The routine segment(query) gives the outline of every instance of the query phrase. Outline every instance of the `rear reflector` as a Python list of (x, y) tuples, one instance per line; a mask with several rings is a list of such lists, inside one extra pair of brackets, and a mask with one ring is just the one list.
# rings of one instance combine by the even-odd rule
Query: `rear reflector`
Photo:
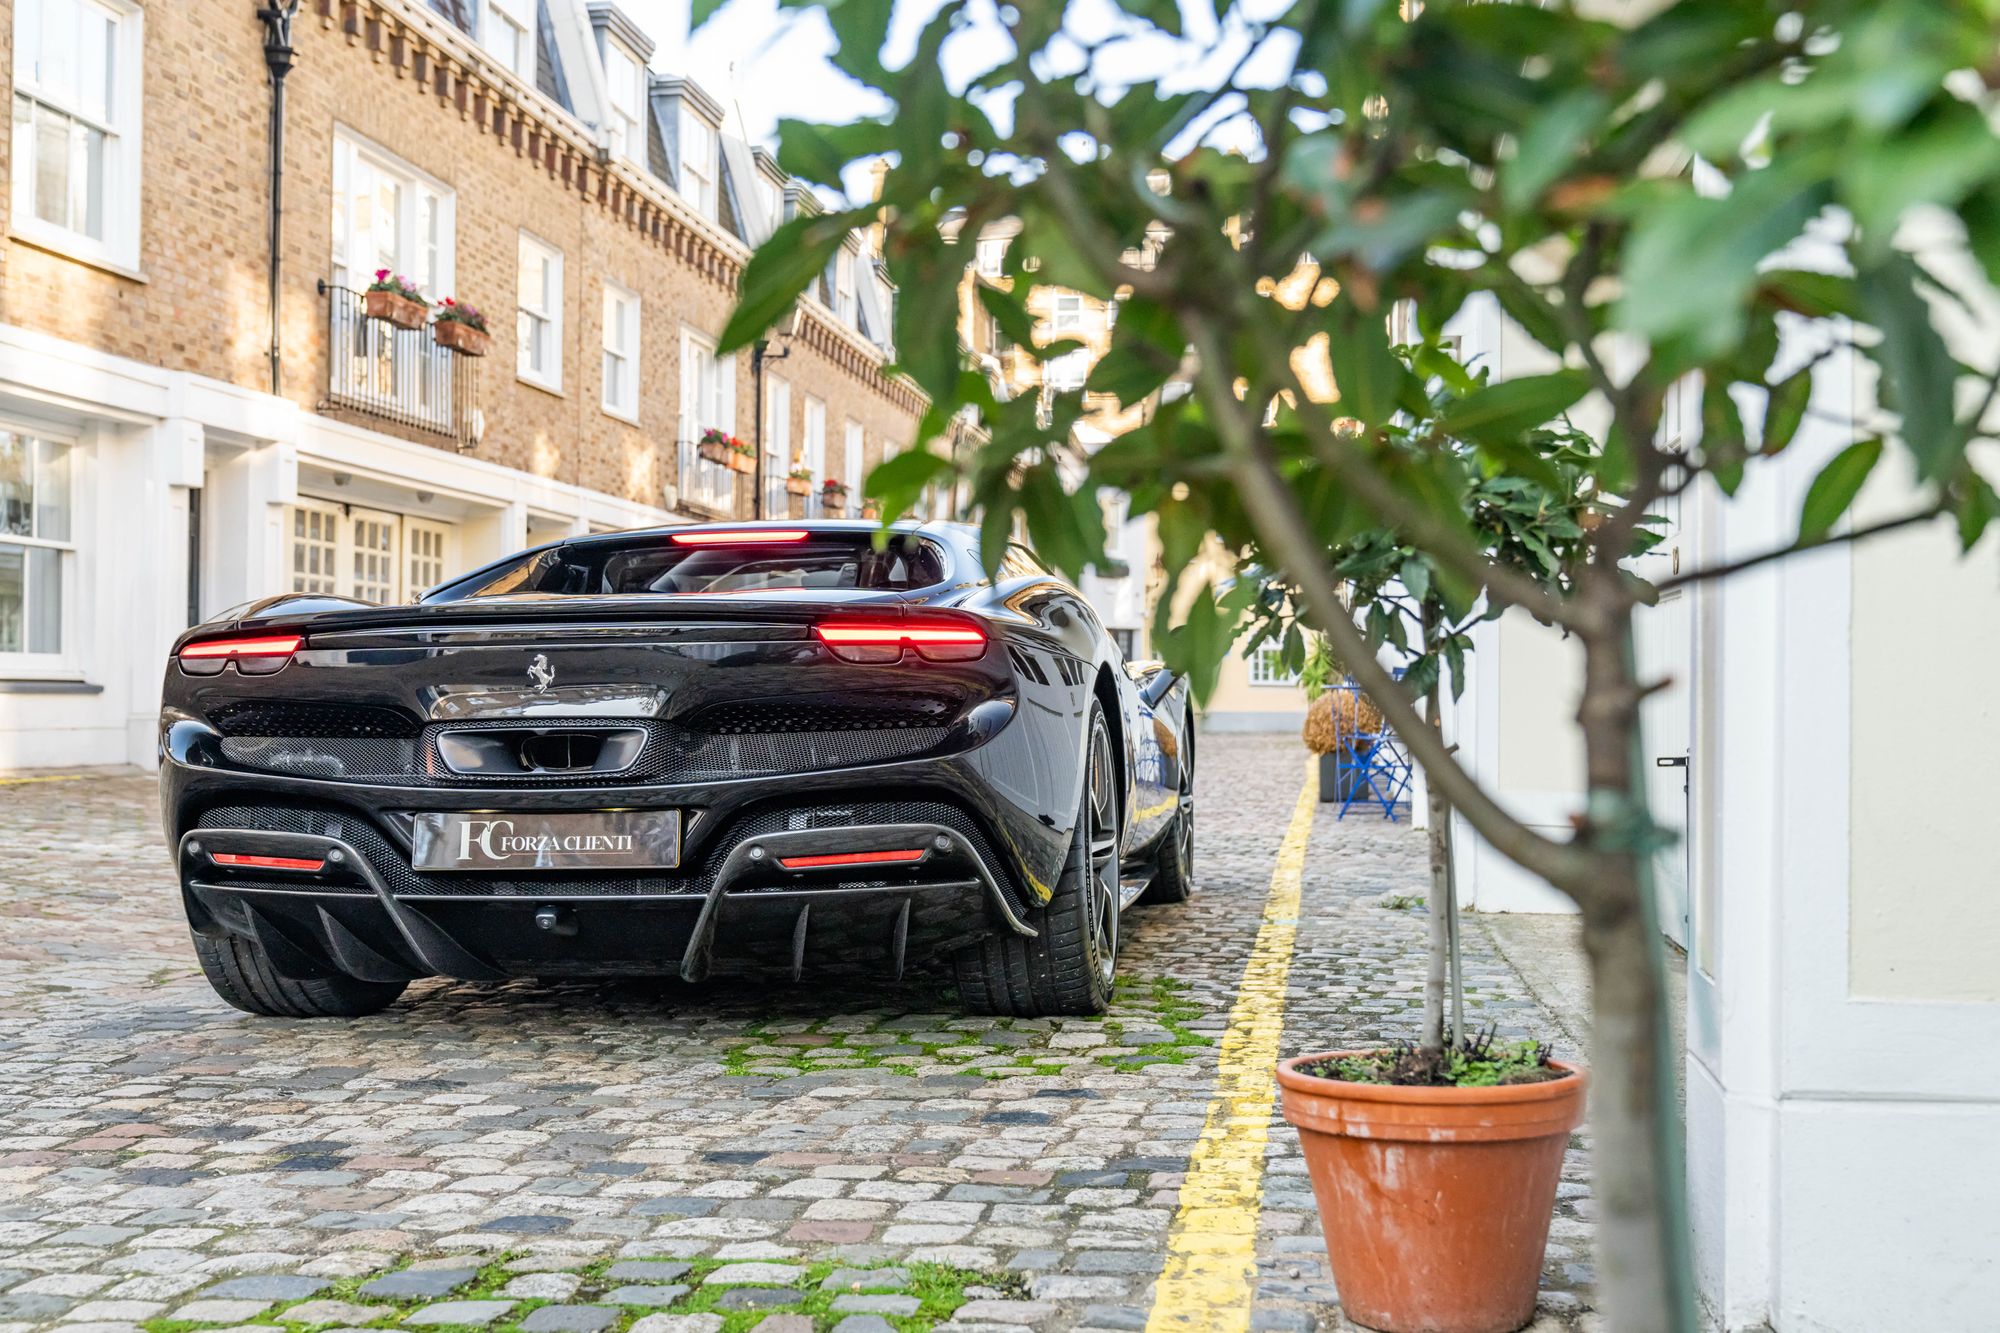
[(844, 867), (890, 864), (906, 864), (920, 860), (925, 854), (922, 848), (834, 854), (820, 854), (777, 858), (784, 869), (798, 869)]
[(673, 534), (672, 542), (682, 545), (736, 545), (786, 543), (806, 540), (810, 534), (804, 529), (745, 529), (741, 530), (713, 530), (695, 531)]
[(913, 648), (920, 656), (932, 661), (971, 661), (983, 656), (988, 638), (982, 628), (969, 622), (870, 622), (857, 620), (824, 622), (813, 627), (815, 635), (840, 659), (855, 662), (893, 662), (901, 659), (903, 647)]
[(214, 853), (211, 859), (218, 865), (230, 867), (316, 872), (323, 868), (325, 861), (302, 858), (224, 853)]

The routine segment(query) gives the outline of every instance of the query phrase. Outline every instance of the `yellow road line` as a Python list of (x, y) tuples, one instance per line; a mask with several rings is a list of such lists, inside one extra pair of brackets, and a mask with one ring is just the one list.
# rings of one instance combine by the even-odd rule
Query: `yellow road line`
[(1169, 1234), (1167, 1258), (1146, 1327), (1146, 1333), (1201, 1329), (1202, 1333), (1243, 1333), (1248, 1327), (1255, 1286), (1255, 1246), (1266, 1144), (1276, 1091), (1274, 1070), (1282, 1037), (1286, 984), (1295, 943), (1304, 859), (1318, 796), (1318, 763), (1312, 760), (1277, 858), (1258, 935), (1220, 1048), (1216, 1089), (1179, 1194), (1179, 1206)]
[(24, 785), (36, 783), (63, 782), (83, 780), (85, 775), (58, 775), (54, 776), (10, 778), (0, 778), (0, 786)]

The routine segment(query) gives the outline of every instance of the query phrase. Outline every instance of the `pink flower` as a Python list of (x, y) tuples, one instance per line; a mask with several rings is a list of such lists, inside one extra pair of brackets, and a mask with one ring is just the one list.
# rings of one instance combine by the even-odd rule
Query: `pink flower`
[(375, 276), (378, 281), (382, 281), (387, 279), (390, 271), (384, 268), (376, 271)]

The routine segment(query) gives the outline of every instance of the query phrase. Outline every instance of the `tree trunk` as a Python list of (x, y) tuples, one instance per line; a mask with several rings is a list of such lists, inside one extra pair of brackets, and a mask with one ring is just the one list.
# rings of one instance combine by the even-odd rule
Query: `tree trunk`
[(1584, 941), (1593, 981), (1590, 1111), (1597, 1215), (1598, 1301), (1617, 1333), (1691, 1333), (1697, 1327), (1692, 1290), (1681, 1129), (1675, 1095), (1676, 1064), (1666, 1006), (1664, 953), (1652, 897), (1652, 851), (1657, 833), (1647, 811), (1641, 755), (1640, 690), (1632, 657), (1629, 606), (1624, 606), (1606, 631), (1585, 637), (1586, 677), (1581, 714), (1590, 787), (1581, 838), (1593, 849), (1595, 869), (1588, 882), (1558, 885), (1578, 900), (1584, 915)]
[[(1443, 1051), (1445, 1004), (1453, 929), (1449, 829), (1450, 809), (1438, 785), (1427, 781), (1430, 886), (1427, 903), (1429, 921), (1428, 962), (1424, 994), (1421, 1046), (1427, 1051)], [(1438, 685), (1433, 683), (1425, 693), (1425, 723), (1435, 729), (1441, 728)], [(1428, 642), (1428, 615), (1425, 628)]]

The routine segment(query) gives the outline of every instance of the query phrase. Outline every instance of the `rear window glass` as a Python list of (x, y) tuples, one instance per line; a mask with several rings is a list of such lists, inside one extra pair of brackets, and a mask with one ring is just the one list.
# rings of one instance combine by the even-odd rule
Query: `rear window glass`
[(912, 590), (941, 583), (946, 575), (938, 549), (920, 538), (895, 535), (881, 552), (874, 549), (869, 533), (852, 535), (818, 535), (798, 542), (682, 545), (663, 534), (632, 543), (598, 542), (561, 546), (523, 556), (519, 561), (435, 591), (426, 602), (454, 601), (474, 597), (528, 594), (609, 595), (642, 594), (685, 595), (824, 590)]

